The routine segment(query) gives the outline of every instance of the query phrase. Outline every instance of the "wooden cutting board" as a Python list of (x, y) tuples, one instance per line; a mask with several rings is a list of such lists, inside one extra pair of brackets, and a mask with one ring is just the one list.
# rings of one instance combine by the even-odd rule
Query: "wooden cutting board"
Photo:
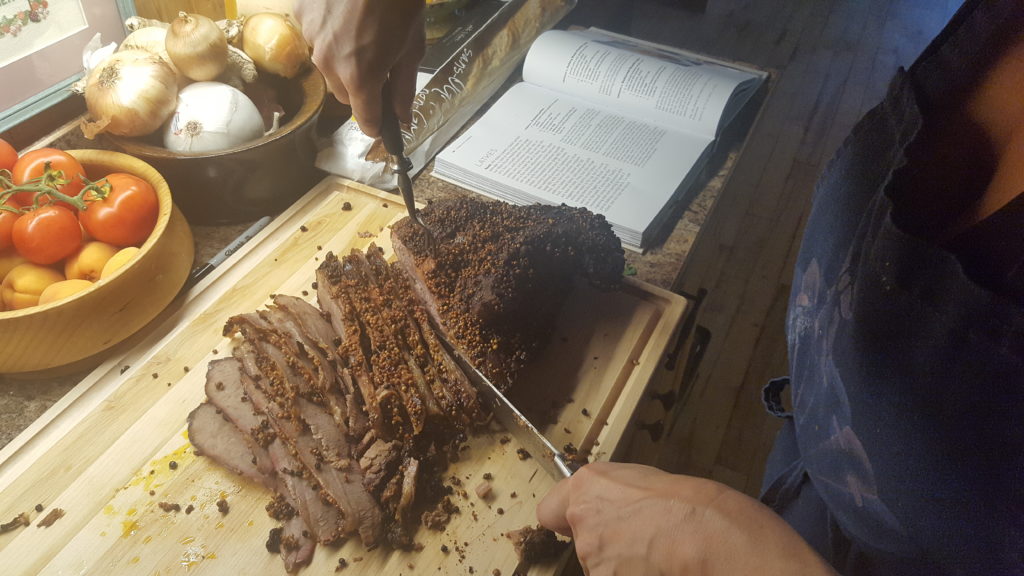
[[(275, 292), (314, 298), (313, 273), (328, 250), (341, 254), (377, 241), (390, 254), (387, 226), (404, 215), (400, 200), (394, 196), (332, 176), (317, 186), (202, 282), (181, 297), (125, 349), (98, 369), (0, 453), (0, 523), (26, 512), (33, 524), (0, 535), (0, 563), (5, 574), (284, 574), (282, 561), (263, 547), (274, 523), (263, 510), (270, 493), (196, 455), (186, 436), (186, 415), (203, 400), (205, 367), (211, 359), (229, 355), (231, 342), (220, 334), (227, 317), (261, 308)], [(559, 447), (569, 442), (599, 459), (615, 458), (630, 438), (630, 421), (650, 382), (664, 372), (660, 360), (673, 341), (687, 306), (684, 298), (630, 279), (619, 293), (601, 293), (579, 286), (559, 319), (548, 350), (525, 374), (513, 397)], [(306, 574), (333, 573), (341, 557), (349, 564), (342, 574), (492, 574), (495, 569), (508, 576), (518, 568), (514, 552), (504, 532), (535, 523), (535, 505), (554, 483), (532, 459), (521, 460), (504, 432), (495, 430), (471, 439), (447, 475), (460, 510), (443, 533), (421, 527), (416, 536), (421, 551), (365, 550), (356, 539), (338, 547), (319, 547)], [(478, 499), (473, 490), (489, 472), (493, 488), (487, 499)], [(531, 567), (528, 574), (547, 575), (559, 572), (560, 562)], [(36, 524), (55, 507), (66, 513), (48, 528)], [(230, 504), (226, 515), (215, 504), (222, 498)], [(163, 510), (160, 503), (180, 505), (181, 511)]]

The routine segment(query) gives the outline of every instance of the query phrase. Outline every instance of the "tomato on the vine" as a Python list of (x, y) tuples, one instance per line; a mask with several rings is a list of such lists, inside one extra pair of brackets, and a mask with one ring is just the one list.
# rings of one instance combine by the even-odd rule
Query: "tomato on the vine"
[(0, 138), (0, 169), (7, 170), (12, 170), (12, 169), (18, 158), (18, 154), (16, 149), (11, 144)]
[(0, 205), (0, 251), (4, 250), (12, 245), (12, 231), (15, 222), (21, 214), (10, 209), (17, 209), (17, 205), (9, 200)]
[[(65, 183), (55, 187), (58, 191), (68, 196), (75, 196), (84, 188), (85, 182), (81, 179), (85, 175), (85, 171), (81, 164), (75, 158), (65, 151), (54, 148), (41, 148), (27, 152), (19, 157), (12, 167), (13, 185), (20, 186), (33, 179), (44, 175), (45, 169), (48, 163), (54, 175)], [(22, 206), (32, 206), (34, 199), (34, 192), (17, 192), (13, 196), (14, 201)], [(39, 204), (46, 204), (50, 202), (44, 200)]]
[(145, 180), (133, 175), (124, 173), (114, 173), (95, 183), (101, 187), (101, 191), (89, 190), (85, 194), (86, 208), (79, 212), (79, 218), (87, 233), (94, 238), (103, 242), (123, 247), (140, 245), (149, 237), (155, 226), (159, 211), (159, 200), (155, 189)]
[(71, 255), (82, 245), (82, 231), (74, 212), (62, 206), (46, 205), (22, 214), (14, 223), (12, 234), (13, 243), (17, 252), (33, 263), (47, 265), (55, 263)]

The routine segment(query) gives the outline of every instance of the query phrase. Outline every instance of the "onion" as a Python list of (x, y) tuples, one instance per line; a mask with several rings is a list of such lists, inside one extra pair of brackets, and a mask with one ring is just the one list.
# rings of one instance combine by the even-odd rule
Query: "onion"
[(91, 120), (83, 121), (81, 127), (85, 136), (90, 139), (103, 132), (130, 137), (146, 135), (155, 131), (174, 110), (178, 91), (176, 75), (170, 65), (157, 55), (143, 50), (126, 50), (113, 53), (90, 71), (86, 83), (84, 95)]
[(155, 26), (148, 26), (133, 31), (123, 40), (118, 48), (118, 51), (139, 49), (153, 53), (164, 59), (174, 70), (178, 78), (179, 88), (185, 85), (190, 81), (174, 65), (166, 49), (167, 28)]
[(298, 28), (285, 15), (269, 12), (263, 12), (247, 16), (242, 27), (242, 49), (255, 63), (257, 69), (288, 78), (292, 78), (304, 69), (310, 60), (309, 47)]
[(178, 105), (164, 129), (163, 139), (165, 147), (173, 151), (194, 153), (219, 151), (234, 147), (259, 138), (264, 134), (263, 120), (255, 104), (242, 92), (226, 84), (215, 82), (196, 82), (182, 89), (178, 96)]
[(203, 15), (180, 12), (178, 17), (171, 23), (166, 39), (166, 50), (175, 65), (187, 77), (197, 81), (206, 81), (214, 79), (224, 71), (228, 61), (228, 46), (226, 36), (213, 20)]

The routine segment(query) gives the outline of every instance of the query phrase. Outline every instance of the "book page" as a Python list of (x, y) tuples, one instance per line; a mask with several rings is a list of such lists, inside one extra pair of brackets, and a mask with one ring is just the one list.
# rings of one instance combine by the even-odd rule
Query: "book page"
[(640, 44), (612, 35), (589, 31), (572, 31), (552, 30), (544, 33), (533, 44), (524, 64), (523, 76), (524, 81), (587, 100), (614, 111), (710, 136), (716, 135), (724, 111), (731, 96), (743, 82), (757, 82), (757, 75), (700, 58), (661, 48), (653, 44)]
[(658, 125), (598, 109), (581, 100), (530, 84), (518, 83), (502, 96), (480, 120), (438, 156), (435, 175), (493, 197), (520, 204), (542, 203), (581, 206), (606, 216), (617, 232), (635, 233), (635, 238), (622, 237), (624, 241), (639, 245), (639, 235), (648, 227), (711, 144), (712, 138), (670, 130)]

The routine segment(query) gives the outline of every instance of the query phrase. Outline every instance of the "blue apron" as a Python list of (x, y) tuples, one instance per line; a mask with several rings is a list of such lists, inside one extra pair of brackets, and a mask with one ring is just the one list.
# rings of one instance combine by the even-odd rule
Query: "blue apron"
[[(791, 378), (774, 381), (765, 388), (765, 402), (774, 413), (787, 418), (767, 465), (762, 497), (843, 575), (963, 574), (1024, 575), (1024, 303), (976, 283), (952, 252), (908, 234), (893, 223), (893, 175), (905, 162), (904, 153), (922, 125), (921, 101), (947, 90), (965, 89), (962, 71), (982, 57), (990, 23), (1024, 18), (1022, 4), (1012, 1), (968, 2), (907, 73), (900, 69), (884, 101), (861, 120), (820, 178), (796, 267), (787, 322)], [(792, 412), (784, 411), (779, 392), (791, 385)]]

